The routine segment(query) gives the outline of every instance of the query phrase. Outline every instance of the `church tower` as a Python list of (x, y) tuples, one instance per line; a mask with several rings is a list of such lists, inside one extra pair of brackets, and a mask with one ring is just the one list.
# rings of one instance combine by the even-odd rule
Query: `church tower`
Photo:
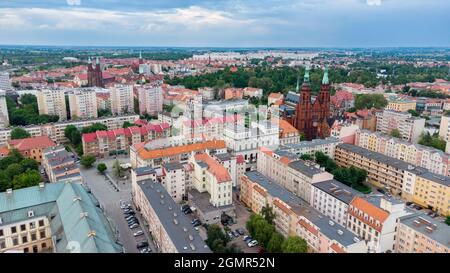
[[(310, 140), (313, 139), (313, 125), (312, 114), (311, 95), (311, 91), (309, 75), (309, 67), (307, 67), (305, 71), (304, 80), (300, 91), (299, 98), (296, 109), (296, 115), (294, 121), (294, 127), (296, 128), (305, 135), (306, 139)], [(298, 89), (298, 83), (297, 86)]]

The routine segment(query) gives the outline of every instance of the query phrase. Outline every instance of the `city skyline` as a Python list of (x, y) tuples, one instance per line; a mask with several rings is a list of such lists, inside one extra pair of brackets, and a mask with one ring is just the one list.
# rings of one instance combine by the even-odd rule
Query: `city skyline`
[(150, 4), (139, 1), (128, 1), (124, 3), (119, 1), (107, 0), (100, 1), (74, 0), (21, 1), (11, 1), (7, 0), (0, 3), (0, 28), (4, 34), (0, 44), (12, 45), (111, 46), (138, 46), (227, 47), (432, 47), (444, 47), (450, 44), (449, 18), (446, 14), (450, 7), (450, 2), (441, 0), (431, 1), (415, 0), (411, 1), (353, 0), (328, 0), (278, 1), (274, 3), (270, 1), (237, 1), (233, 0), (215, 1), (154, 1)]

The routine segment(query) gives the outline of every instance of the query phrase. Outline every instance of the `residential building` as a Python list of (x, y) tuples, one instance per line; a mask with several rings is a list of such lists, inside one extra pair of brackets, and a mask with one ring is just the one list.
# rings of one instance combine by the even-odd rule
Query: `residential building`
[(198, 90), (201, 95), (204, 101), (205, 100), (210, 101), (215, 99), (217, 94), (217, 93), (215, 89), (210, 87), (202, 87), (204, 88), (199, 88)]
[(161, 86), (144, 85), (137, 88), (139, 100), (139, 110), (140, 114), (147, 114), (152, 116), (156, 116), (162, 111), (163, 107), (163, 99), (162, 90)]
[(388, 104), (385, 109), (394, 110), (400, 112), (406, 112), (409, 110), (416, 110), (416, 101), (405, 98), (394, 97), (390, 97), (388, 101)]
[(288, 122), (285, 120), (281, 119), (277, 119), (279, 127), (279, 144), (282, 145), (291, 144), (295, 144), (300, 142), (300, 135), (298, 130)]
[(336, 120), (332, 126), (331, 127), (331, 137), (337, 138), (338, 139), (344, 143), (346, 143), (353, 144), (355, 140), (355, 136), (358, 129), (359, 131), (359, 126), (355, 124), (347, 122), (343, 122)]
[(329, 217), (335, 222), (345, 227), (347, 224), (348, 209), (351, 202), (356, 196), (360, 196), (362, 194), (357, 191), (351, 188), (340, 182), (333, 179), (321, 182), (313, 183), (311, 190), (311, 206), (315, 208), (316, 210)]
[(80, 171), (76, 162), (75, 155), (72, 153), (67, 151), (64, 146), (57, 146), (55, 147), (51, 147), (43, 150), (42, 155), (42, 165), (48, 177), (50, 182), (82, 182), (82, 177)]
[(9, 190), (0, 194), (0, 239), (0, 252), (12, 252), (35, 253), (39, 252), (50, 253), (114, 253), (123, 252), (122, 248), (118, 243), (117, 233), (104, 214), (97, 200), (82, 184), (58, 182), (49, 184), (40, 183), (40, 185), (16, 190)]
[(425, 119), (423, 118), (413, 117), (410, 113), (406, 112), (400, 112), (386, 109), (382, 112), (377, 112), (377, 120), (376, 131), (384, 133), (389, 134), (395, 129), (399, 131), (401, 138), (407, 141), (414, 143), (418, 142), (421, 134), (425, 127)]
[(8, 150), (17, 149), (24, 157), (33, 159), (40, 163), (42, 160), (42, 151), (45, 149), (56, 146), (56, 143), (51, 140), (48, 136), (40, 136), (36, 137), (33, 137), (21, 139), (9, 140), (7, 146)]
[(64, 91), (60, 89), (43, 89), (36, 92), (39, 111), (39, 115), (40, 114), (54, 115), (59, 117), (59, 121), (63, 121), (67, 120), (66, 103), (65, 98)]
[(367, 247), (364, 241), (350, 232), (344, 227), (333, 221), (328, 217), (320, 213), (313, 208), (307, 205), (306, 202), (271, 179), (258, 172), (253, 171), (245, 173), (241, 178), (241, 187), (240, 198), (242, 202), (248, 206), (256, 213), (261, 213), (261, 209), (266, 206), (272, 207), (272, 209), (275, 214), (274, 223), (276, 230), (284, 236), (300, 236), (306, 241), (311, 252), (326, 253), (363, 253), (367, 252)]
[(430, 172), (446, 176), (450, 176), (450, 155), (447, 154), (438, 149), (418, 144), (411, 143), (394, 137), (377, 132), (373, 132), (365, 130), (357, 130), (356, 132), (354, 145), (395, 158), (426, 169)]
[(284, 99), (284, 95), (281, 93), (270, 93), (268, 97), (268, 103), (266, 103), (270, 106), (272, 104), (281, 104)]
[(440, 137), (446, 141), (446, 146), (445, 151), (446, 153), (450, 153), (450, 116), (444, 115), (442, 115), (440, 123), (439, 134)]
[(166, 138), (170, 136), (170, 127), (168, 123), (156, 124), (145, 124), (140, 127), (136, 126), (132, 126), (127, 128), (118, 128), (113, 130), (103, 131), (97, 131), (93, 133), (86, 133), (82, 135), (83, 153), (94, 155), (98, 157), (104, 157), (110, 155), (123, 153), (128, 154), (131, 146), (143, 142), (145, 142), (162, 138)]
[(117, 84), (110, 88), (111, 113), (118, 115), (129, 113), (134, 113), (134, 106), (133, 85), (121, 85)]
[(207, 152), (211, 155), (227, 152), (224, 140), (214, 140), (212, 141), (208, 141), (196, 143), (165, 147), (163, 148), (151, 148), (151, 142), (135, 144), (130, 147), (130, 156), (132, 168), (148, 166), (155, 168), (160, 166), (164, 163), (176, 162), (185, 163), (187, 162), (192, 154)]
[(298, 157), (305, 154), (313, 156), (317, 152), (321, 152), (330, 157), (334, 159), (335, 147), (343, 142), (339, 139), (332, 137), (324, 139), (316, 139), (309, 141), (301, 141), (298, 143), (281, 145), (279, 149), (297, 155)]
[(161, 183), (149, 180), (137, 182), (133, 196), (133, 201), (137, 209), (141, 212), (143, 217), (148, 224), (147, 226), (154, 239), (158, 250), (163, 253), (212, 253), (206, 244), (201, 238), (198, 232), (191, 226), (191, 221), (180, 209), (181, 207), (175, 203)]
[(96, 93), (94, 89), (86, 89), (75, 89), (68, 95), (69, 99), (70, 112), (70, 116), (73, 121), (79, 118), (85, 119), (98, 118), (97, 107), (97, 98)]
[(409, 215), (400, 218), (398, 222), (394, 249), (396, 253), (450, 253), (450, 226), (429, 216), (424, 213), (417, 213)]
[(235, 124), (242, 126), (244, 125), (244, 118), (239, 115), (231, 115), (229, 116), (220, 117), (202, 118), (195, 119), (184, 116), (180, 117), (181, 123), (181, 128), (180, 135), (184, 136), (187, 139), (198, 139), (196, 138), (207, 140), (219, 139), (223, 138), (225, 128), (232, 126)]
[(186, 171), (184, 165), (180, 163), (175, 162), (171, 163), (164, 163), (162, 167), (163, 175), (163, 179), (162, 177), (161, 183), (165, 188), (167, 192), (172, 198), (176, 203), (180, 203), (184, 200), (187, 200), (186, 177)]
[(238, 156), (234, 156), (229, 153), (219, 153), (221, 154), (216, 154), (212, 157), (216, 160), (227, 169), (231, 177), (233, 187), (236, 187), (238, 185), (239, 177), (243, 175), (245, 173), (246, 169), (246, 164), (244, 159), (242, 155)]
[(0, 88), (0, 128), (4, 128), (9, 126), (9, 116), (7, 107), (6, 100), (5, 90)]
[(356, 197), (351, 201), (348, 212), (347, 228), (367, 242), (369, 252), (379, 253), (394, 252), (394, 247), (397, 223), (399, 218), (409, 214), (405, 208), (405, 203), (402, 202), (393, 198), (387, 198), (378, 196), (363, 197)]
[(9, 74), (8, 72), (0, 71), (0, 90), (8, 91), (13, 89), (12, 88), (12, 87), (10, 79)]

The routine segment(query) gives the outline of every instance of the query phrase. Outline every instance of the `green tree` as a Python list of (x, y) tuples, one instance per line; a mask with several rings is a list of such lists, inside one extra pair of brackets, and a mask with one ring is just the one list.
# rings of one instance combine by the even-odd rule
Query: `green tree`
[(31, 137), (31, 135), (25, 130), (21, 128), (13, 128), (11, 132), (11, 139), (22, 139)]
[(136, 125), (127, 121), (126, 120), (123, 124), (122, 128), (126, 128), (131, 127)]
[(24, 170), (21, 164), (17, 163), (15, 163), (10, 165), (6, 168), (5, 172), (8, 178), (11, 180), (17, 175), (21, 174)]
[(68, 125), (64, 130), (64, 136), (74, 145), (78, 145), (78, 144), (81, 140), (81, 135), (78, 129), (73, 125)]
[(306, 141), (307, 140), (304, 132), (300, 132), (299, 137), (301, 142), (302, 141)]
[(91, 155), (84, 155), (81, 157), (80, 164), (82, 165), (87, 168), (93, 167), (92, 166), (93, 164), (96, 160), (95, 156)]
[(411, 109), (407, 111), (411, 114), (411, 115), (415, 117), (419, 117), (419, 113), (415, 110)]
[(38, 185), (41, 181), (41, 177), (38, 171), (34, 170), (28, 170), (20, 175), (16, 175), (12, 181), (13, 189), (19, 189)]
[(422, 145), (435, 148), (445, 152), (446, 143), (447, 142), (438, 135), (440, 134), (434, 134), (433, 136), (431, 135), (427, 132), (428, 133), (422, 133), (418, 143)]
[(357, 94), (355, 98), (355, 108), (359, 110), (364, 109), (369, 109), (373, 108), (380, 109), (384, 108), (388, 103), (386, 99), (383, 95), (384, 94)]
[(113, 164), (113, 168), (114, 174), (116, 177), (122, 177), (123, 175), (123, 170), (121, 166), (120, 165), (119, 160), (118, 162), (117, 158)]
[(450, 216), (447, 216), (445, 220), (445, 223), (450, 226)]
[(29, 158), (24, 158), (20, 163), (21, 167), (22, 165), (23, 170), (29, 170), (27, 169), (34, 170), (39, 170), (39, 164), (36, 160)]
[(273, 211), (272, 207), (268, 206), (268, 204), (265, 205), (265, 206), (261, 208), (261, 214), (264, 218), (269, 224), (273, 224), (274, 218), (275, 220), (276, 215)]
[(401, 135), (399, 130), (397, 129), (392, 129), (390, 133), (391, 136), (397, 138), (401, 138)]
[(300, 159), (305, 160), (312, 160), (312, 156), (309, 154), (302, 154), (300, 157)]
[(277, 233), (273, 233), (267, 245), (267, 249), (266, 250), (271, 253), (282, 253), (283, 250), (282, 247), (284, 240), (283, 236), (281, 234)]
[(98, 131), (102, 131), (107, 130), (107, 126), (101, 123), (95, 123), (91, 125), (83, 128), (81, 132), (84, 134), (85, 133), (92, 133)]
[(105, 163), (99, 163), (97, 166), (97, 170), (102, 174), (104, 174), (105, 170), (106, 172), (107, 167)]
[(297, 236), (290, 236), (283, 242), (282, 247), (283, 253), (306, 253), (308, 249), (307, 244), (305, 240)]

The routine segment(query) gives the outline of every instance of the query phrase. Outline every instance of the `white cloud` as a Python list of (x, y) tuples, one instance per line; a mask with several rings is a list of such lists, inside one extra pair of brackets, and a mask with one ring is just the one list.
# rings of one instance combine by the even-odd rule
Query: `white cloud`
[(381, 0), (367, 0), (367, 5), (372, 6), (381, 6), (382, 2)]
[(77, 6), (81, 5), (81, 0), (66, 0), (68, 5), (75, 6), (75, 5)]

